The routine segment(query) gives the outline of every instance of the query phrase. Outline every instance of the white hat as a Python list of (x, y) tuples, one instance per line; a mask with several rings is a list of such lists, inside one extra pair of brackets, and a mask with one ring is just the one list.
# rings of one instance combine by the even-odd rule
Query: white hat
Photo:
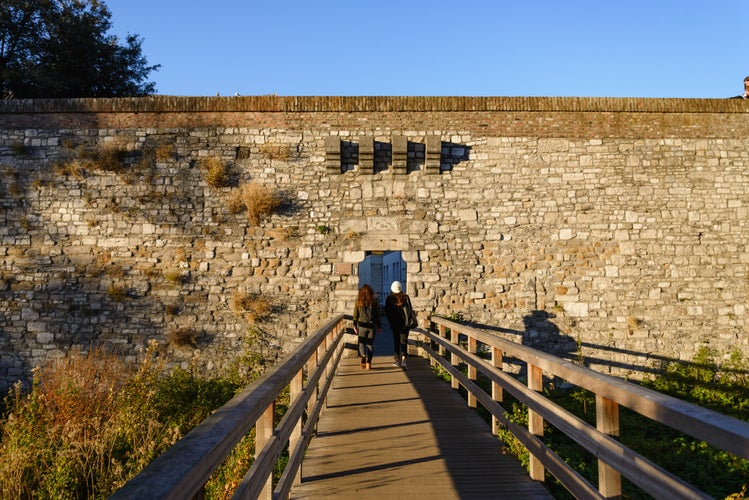
[(402, 290), (402, 284), (398, 281), (394, 281), (391, 286), (391, 292), (396, 293), (400, 293)]

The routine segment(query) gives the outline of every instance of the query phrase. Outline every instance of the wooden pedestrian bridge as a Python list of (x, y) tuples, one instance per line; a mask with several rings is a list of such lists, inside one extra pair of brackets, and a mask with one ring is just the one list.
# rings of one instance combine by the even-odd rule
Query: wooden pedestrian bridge
[[(391, 335), (378, 335), (372, 370), (362, 370), (358, 358), (345, 356), (344, 333), (351, 328), (350, 316), (340, 315), (309, 336), (302, 345), (176, 443), (113, 495), (114, 499), (175, 499), (204, 498), (204, 484), (245, 435), (255, 428), (255, 459), (232, 498), (353, 498), (357, 499), (552, 498), (542, 482), (550, 473), (576, 498), (621, 498), (623, 477), (656, 499), (711, 497), (619, 442), (619, 407), (624, 407), (744, 459), (749, 459), (749, 424), (595, 371), (500, 337), (489, 331), (437, 317), (430, 318), (438, 332), (414, 329), (410, 341), (416, 355), (409, 357), (407, 371), (393, 365)], [(554, 426), (598, 459), (597, 484), (591, 484), (544, 444), (544, 425)], [(554, 404), (543, 395), (543, 379), (559, 380), (595, 393), (595, 426)], [(504, 426), (531, 453), (528, 471), (513, 457), (503, 453), (503, 445), (495, 435), (497, 426)], [(502, 405), (507, 394), (528, 407), (528, 424), (522, 426), (511, 421)], [(280, 418), (274, 408), (282, 394), (290, 394), (286, 411)], [(522, 367), (522, 378), (502, 370), (509, 365)], [(480, 406), (492, 421), (488, 424), (474, 408)], [(283, 472), (274, 474), (283, 455)]]

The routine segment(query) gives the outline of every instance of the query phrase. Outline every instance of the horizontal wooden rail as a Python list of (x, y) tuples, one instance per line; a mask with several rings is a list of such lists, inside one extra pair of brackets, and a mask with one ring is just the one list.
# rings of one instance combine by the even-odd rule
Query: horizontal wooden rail
[[(587, 368), (510, 341), (488, 332), (435, 316), (430, 320), (438, 326), (439, 334), (418, 329), (423, 338), (418, 343), (426, 356), (450, 373), (454, 387), (461, 384), (472, 397), (476, 399), (529, 450), (531, 457), (531, 476), (542, 480), (544, 467), (578, 498), (609, 498), (621, 495), (621, 476), (625, 477), (646, 492), (658, 498), (706, 498), (710, 497), (619, 442), (618, 406), (622, 405), (642, 415), (701, 440), (739, 457), (749, 459), (749, 423), (738, 420)], [(599, 484), (597, 490), (544, 445), (542, 437), (543, 420), (568, 436), (599, 459)], [(561, 378), (596, 395), (597, 426), (594, 427), (544, 397), (537, 386), (541, 376)], [(475, 342), (489, 346), (493, 355), (512, 357), (526, 364), (528, 375), (528, 387), (501, 370), (501, 362), (487, 361), (476, 354)], [(529, 430), (509, 422), (500, 403), (504, 390), (529, 408)], [(492, 382), (494, 398), (475, 383), (476, 372), (480, 372)], [(541, 431), (530, 428), (530, 414), (541, 419)], [(454, 367), (460, 361), (469, 367), (467, 376)], [(458, 341), (460, 335), (468, 338), (465, 349)], [(534, 460), (537, 469), (535, 474), (541, 477), (534, 477)], [(432, 344), (439, 347), (438, 352), (432, 349)]]
[[(285, 498), (296, 480), (304, 452), (312, 436), (344, 347), (342, 341), (345, 324), (351, 317), (340, 315), (330, 321), (310, 336), (297, 350), (290, 354), (201, 423), (117, 491), (111, 498), (116, 499), (146, 498), (151, 499), (181, 499), (201, 497), (206, 481), (251, 429), (256, 426), (256, 458), (247, 474), (234, 493), (234, 498)], [(277, 426), (273, 427), (273, 410), (276, 400), (287, 387), (291, 388), (291, 399), (289, 407)], [(277, 461), (288, 443), (290, 457), (278, 485), (274, 488), (272, 482), (272, 472)], [(307, 419), (302, 428), (305, 411)], [(306, 369), (306, 383), (302, 382)]]

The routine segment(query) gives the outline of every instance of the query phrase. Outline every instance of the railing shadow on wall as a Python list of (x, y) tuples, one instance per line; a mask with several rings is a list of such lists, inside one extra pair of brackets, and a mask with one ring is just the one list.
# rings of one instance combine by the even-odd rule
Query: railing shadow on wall
[[(254, 426), (255, 430), (255, 460), (235, 492), (233, 498), (287, 498), (292, 486), (301, 479), (300, 469), (305, 450), (314, 432), (344, 348), (342, 340), (345, 327), (350, 321), (350, 316), (340, 315), (309, 336), (303, 344), (196, 427), (113, 494), (112, 499), (152, 498), (203, 498), (205, 485), (211, 475)], [(278, 422), (274, 421), (275, 402), (288, 387), (291, 399), (288, 408)], [(278, 482), (274, 484), (272, 475), (279, 458), (288, 446), (288, 461)]]
[[(619, 369), (623, 372), (647, 374), (660, 374), (666, 366), (672, 363), (678, 363), (686, 367), (695, 369), (712, 368), (712, 366), (699, 362), (685, 360), (653, 353), (643, 353), (638, 351), (576, 340), (572, 337), (564, 334), (561, 330), (552, 320), (555, 316), (547, 311), (533, 311), (522, 319), (526, 330), (518, 330), (489, 325), (464, 322), (464, 324), (483, 330), (497, 333), (509, 338), (517, 338), (522, 344), (579, 364), (586, 367), (599, 366)], [(623, 361), (617, 361), (608, 357), (591, 356), (582, 350), (587, 348), (599, 352), (607, 352), (640, 358), (645, 357), (654, 363), (650, 366), (637, 365)], [(738, 377), (749, 377), (749, 370), (731, 367), (721, 367), (723, 371)]]
[[(479, 402), (492, 416), (492, 429), (495, 433), (497, 424), (506, 427), (530, 453), (530, 474), (532, 479), (542, 481), (547, 470), (577, 498), (605, 498), (620, 497), (622, 476), (655, 498), (711, 498), (706, 494), (619, 442), (619, 407), (623, 406), (645, 417), (698, 439), (740, 458), (749, 459), (749, 423), (718, 413), (595, 371), (503, 338), (491, 332), (442, 318), (432, 316), (431, 321), (439, 329), (438, 334), (420, 329), (414, 342), (433, 365), (439, 365), (448, 372), (454, 389), (463, 388), (467, 394), (467, 405), (475, 408)], [(543, 441), (544, 423), (548, 423), (569, 437), (598, 459), (598, 489), (591, 484), (548, 447)], [(561, 379), (595, 394), (596, 423), (595, 427), (549, 400), (542, 394), (544, 377)], [(505, 391), (528, 408), (528, 428), (515, 424), (501, 405)], [(503, 370), (503, 363), (512, 358), (525, 366), (527, 386)], [(479, 372), (491, 382), (491, 395), (480, 388), (476, 381)], [(479, 345), (492, 353), (489, 360), (479, 357)], [(461, 364), (467, 365), (467, 376), (457, 367)]]

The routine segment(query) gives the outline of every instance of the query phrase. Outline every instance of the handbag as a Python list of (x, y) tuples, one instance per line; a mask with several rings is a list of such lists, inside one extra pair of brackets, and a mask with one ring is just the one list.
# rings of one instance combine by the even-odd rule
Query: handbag
[(418, 327), (418, 320), (416, 315), (409, 301), (408, 300), (407, 307), (407, 318), (406, 325), (410, 328), (414, 328)]

